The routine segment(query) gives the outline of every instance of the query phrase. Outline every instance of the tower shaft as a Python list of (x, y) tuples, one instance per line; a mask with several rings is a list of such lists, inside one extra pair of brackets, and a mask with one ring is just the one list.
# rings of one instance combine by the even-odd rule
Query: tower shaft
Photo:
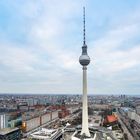
[(89, 137), (90, 137), (90, 135), (88, 125), (88, 109), (87, 94), (87, 67), (85, 66), (83, 66), (83, 105), (82, 109), (83, 107), (82, 114), (82, 128), (81, 135), (85, 135)]

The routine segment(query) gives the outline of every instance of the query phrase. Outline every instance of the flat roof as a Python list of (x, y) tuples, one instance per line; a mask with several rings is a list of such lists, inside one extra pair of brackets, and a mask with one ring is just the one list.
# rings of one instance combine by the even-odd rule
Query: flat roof
[(19, 128), (15, 127), (17, 128), (8, 128), (0, 129), (0, 135), (5, 135), (9, 133), (13, 132), (17, 130), (19, 130)]

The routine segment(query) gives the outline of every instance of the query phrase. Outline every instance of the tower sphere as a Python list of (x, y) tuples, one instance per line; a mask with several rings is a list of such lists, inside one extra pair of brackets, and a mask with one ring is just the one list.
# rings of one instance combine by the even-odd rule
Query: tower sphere
[(80, 64), (83, 66), (87, 66), (90, 62), (90, 58), (87, 53), (87, 46), (84, 44), (82, 47), (82, 54), (79, 59)]

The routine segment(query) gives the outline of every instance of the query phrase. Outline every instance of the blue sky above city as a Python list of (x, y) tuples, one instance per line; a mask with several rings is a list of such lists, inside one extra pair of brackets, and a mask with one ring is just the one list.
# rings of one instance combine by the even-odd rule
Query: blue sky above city
[(140, 93), (140, 13), (140, 0), (68, 0), (60, 0), (62, 1), (54, 0), (1, 0), (0, 3), (0, 93), (28, 93), (65, 94), (82, 94), (82, 68), (78, 61), (81, 54), (83, 22), (82, 15), (83, 6), (86, 6), (86, 40), (88, 47), (88, 53), (91, 59), (91, 63), (88, 67), (88, 94), (130, 94), (132, 95)]

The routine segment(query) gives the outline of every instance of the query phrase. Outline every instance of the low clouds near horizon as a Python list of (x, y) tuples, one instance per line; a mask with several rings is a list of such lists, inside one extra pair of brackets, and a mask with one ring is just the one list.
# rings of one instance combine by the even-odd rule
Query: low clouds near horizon
[(81, 56), (82, 36), (82, 8), (85, 3), (86, 7), (86, 37), (88, 48), (88, 53), (91, 59), (91, 63), (88, 67), (88, 93), (93, 94), (139, 94), (140, 88), (140, 38), (139, 40), (140, 32), (140, 14), (139, 16), (140, 2), (128, 0), (127, 2), (122, 0), (114, 1), (107, 0), (106, 3), (102, 0), (100, 2), (96, 0), (89, 0), (81, 2), (81, 0), (64, 0), (60, 1), (56, 0), (29, 0), (14, 1), (8, 0), (2, 0), (0, 3), (0, 93), (53, 93), (80, 94), (82, 91), (82, 69), (78, 61), (80, 54)]

